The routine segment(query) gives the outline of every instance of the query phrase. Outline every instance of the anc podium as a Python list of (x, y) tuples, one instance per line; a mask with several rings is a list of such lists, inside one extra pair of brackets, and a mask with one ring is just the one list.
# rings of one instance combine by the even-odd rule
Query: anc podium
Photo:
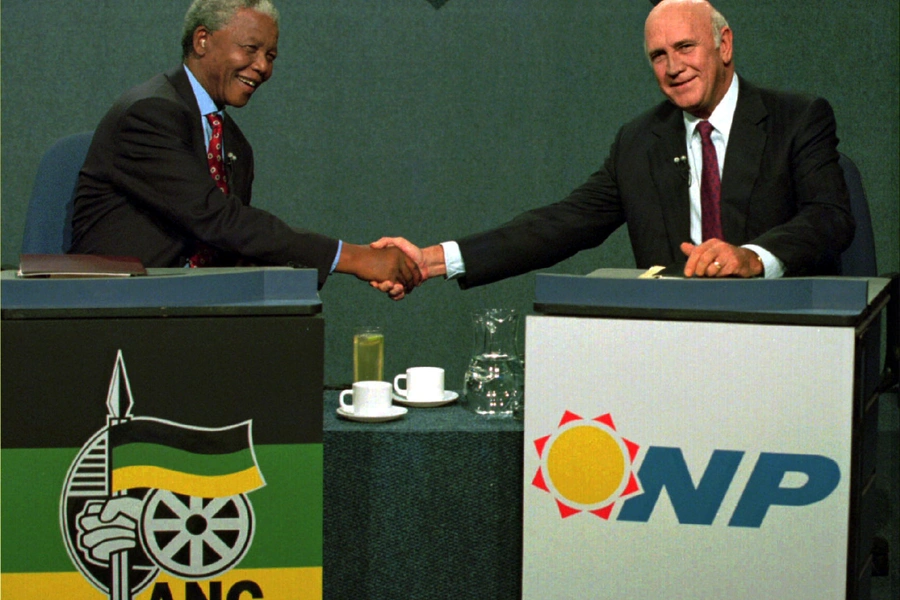
[(523, 599), (552, 598), (754, 598), (868, 598), (874, 520), (871, 494), (874, 473), (882, 316), (895, 288), (888, 279), (807, 278), (768, 280), (639, 279), (629, 270), (601, 270), (586, 277), (539, 274), (536, 283), (535, 315), (527, 318), (523, 510)]
[(3, 599), (182, 598), (322, 598), (322, 411), (324, 330), (315, 271), (284, 268), (248, 269), (150, 269), (145, 277), (88, 279), (21, 279), (13, 271), (2, 272), (2, 580)]

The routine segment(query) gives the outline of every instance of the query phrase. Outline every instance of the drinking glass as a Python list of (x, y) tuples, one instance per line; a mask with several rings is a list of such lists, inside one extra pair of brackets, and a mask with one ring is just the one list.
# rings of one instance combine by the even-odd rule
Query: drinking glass
[(384, 334), (380, 327), (360, 327), (354, 332), (353, 343), (353, 381), (383, 381), (384, 349)]

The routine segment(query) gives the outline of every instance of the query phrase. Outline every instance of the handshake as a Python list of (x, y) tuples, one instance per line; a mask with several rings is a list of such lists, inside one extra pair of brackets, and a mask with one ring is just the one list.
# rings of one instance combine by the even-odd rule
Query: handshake
[(398, 237), (383, 237), (366, 247), (344, 243), (336, 271), (353, 274), (360, 279), (370, 282), (371, 286), (388, 294), (393, 300), (401, 300), (416, 287), (429, 278), (444, 275), (446, 271), (442, 245), (436, 245), (421, 249), (404, 238)]
[[(369, 255), (378, 268), (368, 270), (364, 273), (352, 271), (359, 278), (370, 282), (371, 286), (388, 294), (393, 300), (400, 300), (428, 278), (447, 275), (448, 266), (445, 260), (444, 245), (437, 245), (421, 248), (401, 237), (383, 237), (367, 246), (356, 246), (355, 250)], [(765, 268), (763, 260), (754, 247), (735, 246), (717, 238), (709, 238), (699, 245), (687, 242), (681, 244), (680, 249), (687, 261), (683, 269), (683, 277), (706, 277), (710, 278), (737, 277), (746, 278), (764, 276)], [(451, 256), (450, 261), (455, 264), (457, 259)]]

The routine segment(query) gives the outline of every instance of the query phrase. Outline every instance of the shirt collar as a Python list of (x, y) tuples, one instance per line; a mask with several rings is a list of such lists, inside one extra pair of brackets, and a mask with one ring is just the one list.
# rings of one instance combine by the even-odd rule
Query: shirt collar
[[(728, 136), (730, 132), (737, 103), (738, 95), (738, 77), (736, 73), (725, 95), (713, 111), (707, 120), (711, 123), (716, 130), (721, 133), (727, 144)], [(692, 137), (694, 131), (698, 123), (703, 120), (683, 111), (684, 122), (688, 139)]]
[(195, 77), (186, 64), (183, 67), (187, 75), (200, 110), (202, 117), (212, 113), (222, 114), (223, 111), (219, 110), (212, 98)]

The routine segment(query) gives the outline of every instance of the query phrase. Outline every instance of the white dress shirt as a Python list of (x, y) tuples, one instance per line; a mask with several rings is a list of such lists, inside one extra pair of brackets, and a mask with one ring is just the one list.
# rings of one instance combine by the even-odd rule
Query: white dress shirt
[[(702, 241), (701, 190), (702, 156), (702, 142), (696, 127), (703, 120), (684, 111), (683, 115), (686, 133), (687, 156), (691, 177), (689, 189), (690, 203), (690, 236), (693, 243), (698, 246)], [(730, 132), (738, 98), (738, 76), (735, 75), (727, 92), (707, 120), (714, 128), (711, 134), (711, 139), (716, 150), (720, 179), (723, 170)], [(764, 266), (764, 274), (767, 279), (781, 277), (784, 272), (783, 263), (768, 251), (759, 246), (748, 244), (741, 247), (752, 250), (760, 257)]]

